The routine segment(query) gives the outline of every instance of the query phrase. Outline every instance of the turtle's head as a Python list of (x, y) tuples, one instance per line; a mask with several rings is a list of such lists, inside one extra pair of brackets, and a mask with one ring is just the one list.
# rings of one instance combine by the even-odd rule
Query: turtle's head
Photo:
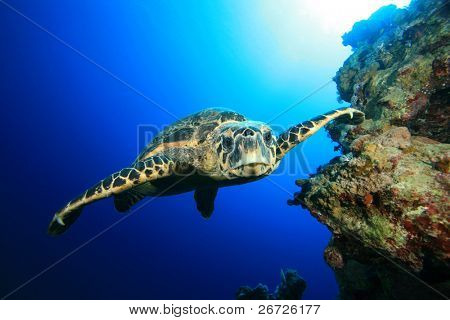
[(242, 177), (246, 178), (257, 177), (269, 174), (276, 168), (276, 139), (270, 127), (259, 122), (249, 121), (244, 121), (240, 122), (231, 122), (225, 123), (216, 128), (214, 134), (214, 147), (218, 157), (219, 167), (222, 175), (228, 179), (232, 179)]

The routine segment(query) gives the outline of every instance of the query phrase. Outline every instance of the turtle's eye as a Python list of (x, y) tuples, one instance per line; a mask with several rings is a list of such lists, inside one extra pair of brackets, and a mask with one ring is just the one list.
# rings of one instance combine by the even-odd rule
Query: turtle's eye
[(224, 149), (230, 150), (232, 148), (233, 142), (232, 138), (230, 137), (223, 137), (223, 141), (222, 142)]
[(272, 138), (272, 135), (270, 131), (266, 131), (268, 132), (264, 133), (263, 137), (265, 142), (268, 143), (270, 143)]

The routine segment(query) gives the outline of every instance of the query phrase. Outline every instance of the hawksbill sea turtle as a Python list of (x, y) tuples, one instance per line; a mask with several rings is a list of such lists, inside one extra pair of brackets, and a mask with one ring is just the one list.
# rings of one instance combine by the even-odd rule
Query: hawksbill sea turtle
[(229, 110), (219, 109), (207, 109), (180, 120), (160, 132), (148, 145), (131, 165), (105, 178), (73, 200), (56, 213), (49, 226), (49, 233), (55, 235), (63, 233), (79, 216), (86, 205), (101, 199), (113, 196), (115, 207), (119, 212), (126, 212), (139, 201), (148, 196), (173, 195), (193, 191), (197, 207), (203, 217), (209, 218), (214, 210), (214, 200), (220, 187), (243, 184), (257, 180), (269, 175), (276, 169), (287, 152), (312, 135), (329, 122), (335, 119), (349, 124), (360, 124), (364, 119), (364, 112), (347, 107), (334, 110), (294, 126), (276, 137), (269, 125), (261, 122), (247, 120), (243, 115)]

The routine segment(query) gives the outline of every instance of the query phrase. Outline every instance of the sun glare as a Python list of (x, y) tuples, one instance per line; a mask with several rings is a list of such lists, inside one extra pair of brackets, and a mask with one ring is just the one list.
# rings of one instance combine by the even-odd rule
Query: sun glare
[(298, 1), (300, 15), (306, 15), (317, 21), (325, 33), (336, 33), (340, 35), (350, 30), (354, 23), (357, 21), (368, 18), (371, 14), (379, 8), (386, 5), (393, 4), (400, 8), (408, 5), (411, 0), (338, 0), (323, 0), (319, 1), (315, 0)]

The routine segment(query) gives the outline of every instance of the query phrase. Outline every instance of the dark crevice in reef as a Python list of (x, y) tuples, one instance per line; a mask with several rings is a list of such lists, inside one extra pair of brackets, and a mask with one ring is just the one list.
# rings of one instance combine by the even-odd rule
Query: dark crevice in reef
[[(432, 299), (450, 297), (450, 231), (450, 209), (449, 192), (450, 188), (449, 79), (449, 31), (448, 22), (450, 6), (448, 1), (414, 0), (408, 8), (398, 9), (393, 6), (382, 7), (367, 20), (356, 23), (351, 31), (343, 36), (344, 44), (352, 46), (353, 52), (336, 74), (335, 80), (340, 98), (366, 113), (367, 120), (359, 126), (332, 124), (326, 127), (332, 139), (338, 143), (343, 155), (333, 160), (309, 179), (296, 182), (302, 188), (290, 203), (301, 205), (332, 231), (334, 237), (324, 253), (325, 259), (335, 272), (340, 289), (340, 299)], [(426, 285), (415, 277), (430, 285)]]

